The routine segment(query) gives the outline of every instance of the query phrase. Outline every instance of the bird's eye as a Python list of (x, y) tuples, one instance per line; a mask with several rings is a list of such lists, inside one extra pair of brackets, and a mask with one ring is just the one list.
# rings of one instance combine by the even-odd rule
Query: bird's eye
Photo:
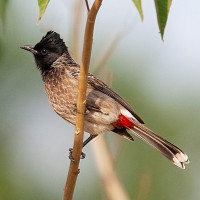
[(46, 49), (42, 49), (41, 52), (42, 55), (46, 55), (47, 54), (47, 50)]

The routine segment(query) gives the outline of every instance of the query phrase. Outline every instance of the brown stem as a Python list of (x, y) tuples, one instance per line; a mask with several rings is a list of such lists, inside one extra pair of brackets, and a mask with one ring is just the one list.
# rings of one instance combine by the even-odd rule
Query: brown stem
[(88, 0), (85, 0), (86, 5), (88, 12), (90, 11), (89, 4), (88, 5)]
[[(102, 136), (98, 136), (98, 139), (93, 141), (91, 144), (92, 146), (92, 151), (94, 154), (95, 163), (96, 163), (98, 171), (100, 175), (101, 179), (103, 183), (103, 187), (105, 191), (106, 195), (109, 200), (129, 200), (128, 194), (126, 192), (117, 175), (116, 171), (115, 171), (111, 156), (105, 140)], [(99, 146), (98, 147), (98, 148), (95, 147)]]
[(115, 35), (117, 36), (112, 36), (112, 39), (110, 39), (111, 41), (109, 45), (110, 46), (105, 47), (104, 45), (103, 50), (103, 56), (102, 54), (101, 58), (99, 62), (97, 62), (96, 67), (93, 71), (93, 74), (98, 74), (103, 71), (104, 67), (105, 67), (106, 63), (115, 49), (116, 49), (116, 47), (121, 38), (122, 38), (120, 34)]
[[(97, 168), (99, 174), (101, 179), (103, 188), (107, 197), (107, 199), (112, 200), (129, 200), (128, 194), (127, 194), (125, 189), (118, 176), (115, 170), (114, 163), (114, 159), (109, 150), (108, 145), (105, 139), (105, 136), (99, 136), (97, 140), (95, 140), (91, 143), (92, 149), (92, 150)], [(105, 81), (107, 85), (111, 86), (112, 77), (112, 73), (107, 72), (106, 74), (104, 73)], [(105, 77), (105, 75), (107, 75), (107, 77)], [(104, 59), (106, 59), (105, 56)]]
[(73, 15), (72, 26), (72, 32), (71, 36), (72, 46), (73, 58), (78, 62), (76, 63), (80, 63), (80, 45), (81, 32), (81, 28), (83, 16), (83, 12), (84, 2), (82, 1), (77, 1), (75, 4), (73, 12), (74, 17)]
[(77, 108), (76, 123), (75, 134), (72, 157), (75, 161), (71, 161), (68, 173), (66, 184), (64, 189), (63, 200), (72, 200), (78, 173), (79, 175), (79, 165), (82, 149), (83, 140), (84, 128), (84, 113), (85, 111), (86, 97), (87, 79), (92, 48), (93, 36), (94, 27), (96, 16), (103, 0), (95, 0), (91, 9), (88, 13), (86, 25), (84, 38), (84, 42), (82, 54), (82, 61), (80, 69), (79, 81), (79, 85), (78, 87), (79, 91), (78, 95)]

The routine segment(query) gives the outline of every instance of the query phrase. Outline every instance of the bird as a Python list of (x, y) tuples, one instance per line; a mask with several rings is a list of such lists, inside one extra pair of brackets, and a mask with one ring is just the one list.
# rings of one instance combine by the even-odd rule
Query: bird
[[(92, 74), (88, 72), (88, 78), (86, 94), (86, 104), (84, 122), (84, 131), (91, 135), (83, 142), (83, 147), (99, 135), (109, 132), (113, 132), (131, 141), (135, 141), (130, 133), (144, 141), (158, 151), (179, 168), (185, 169), (185, 164), (189, 164), (188, 155), (176, 146), (161, 137), (145, 126), (144, 122), (130, 105), (121, 97), (107, 85)], [(33, 54), (35, 61), (37, 67), (41, 73), (44, 86), (49, 102), (56, 113), (66, 121), (75, 126), (76, 120), (76, 108), (78, 93), (78, 82), (80, 70), (80, 66), (76, 63), (69, 53), (68, 48), (63, 40), (57, 32), (51, 30), (47, 32), (35, 46), (27, 45), (21, 47), (21, 48), (30, 52)]]

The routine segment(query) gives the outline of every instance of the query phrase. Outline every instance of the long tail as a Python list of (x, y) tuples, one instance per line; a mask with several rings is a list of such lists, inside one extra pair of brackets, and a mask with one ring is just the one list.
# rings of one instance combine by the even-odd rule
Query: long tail
[(134, 126), (127, 129), (129, 130), (129, 131), (150, 145), (161, 153), (173, 163), (177, 166), (183, 169), (185, 169), (185, 168), (184, 164), (188, 164), (189, 162), (188, 157), (184, 152), (174, 145), (167, 141), (161, 137), (157, 135), (152, 131), (146, 127), (142, 124), (135, 120), (133, 122)]

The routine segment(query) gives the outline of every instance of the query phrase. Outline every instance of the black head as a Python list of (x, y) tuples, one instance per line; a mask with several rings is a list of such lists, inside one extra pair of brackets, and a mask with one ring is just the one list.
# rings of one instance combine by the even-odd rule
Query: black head
[(59, 34), (53, 31), (49, 31), (41, 40), (41, 41), (34, 46), (29, 46), (27, 45), (20, 48), (30, 51), (34, 55), (36, 63), (38, 67), (41, 71), (45, 71), (51, 68), (52, 63), (58, 59), (64, 52), (65, 51), (67, 51), (67, 48), (65, 44), (62, 39), (61, 39)]

